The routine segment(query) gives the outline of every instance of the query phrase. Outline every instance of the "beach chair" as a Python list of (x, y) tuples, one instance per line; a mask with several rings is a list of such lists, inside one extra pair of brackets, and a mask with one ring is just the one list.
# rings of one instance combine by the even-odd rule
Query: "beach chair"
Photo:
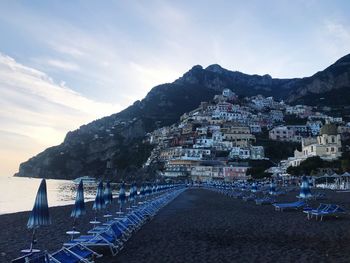
[(333, 216), (338, 217), (338, 216), (346, 213), (346, 211), (342, 208), (339, 206), (334, 204), (330, 204), (328, 207), (320, 211), (316, 212), (312, 212), (311, 215), (315, 215), (316, 217), (316, 221), (320, 216), (320, 221), (324, 220), (323, 219), (323, 217), (329, 216)]
[(48, 263), (50, 262), (48, 256), (49, 255), (45, 252), (41, 252), (37, 253), (30, 253), (17, 258), (11, 261), (13, 263)]
[(80, 244), (83, 245), (87, 247), (106, 247), (110, 249), (112, 255), (114, 256), (123, 248), (123, 244), (121, 240), (108, 230), (108, 231), (95, 234), (96, 235), (83, 235), (79, 237), (68, 242), (64, 243), (64, 247), (68, 247), (72, 246), (76, 244)]
[(92, 234), (94, 235), (99, 233), (108, 232), (114, 236), (116, 238), (121, 240), (125, 242), (130, 237), (132, 232), (128, 229), (122, 224), (121, 225), (120, 221), (114, 221), (114, 223), (107, 225), (95, 227), (95, 228), (89, 231), (88, 230), (88, 234)]
[(52, 263), (81, 263), (79, 262), (89, 263), (94, 262), (86, 258), (81, 257), (73, 253), (64, 247), (59, 250), (51, 254), (49, 254), (49, 262)]
[(255, 203), (258, 205), (264, 205), (271, 204), (275, 203), (275, 199), (270, 197), (265, 197), (263, 198), (255, 199)]
[(307, 204), (303, 201), (295, 201), (297, 202), (287, 203), (274, 203), (273, 206), (274, 206), (276, 211), (283, 211), (285, 209), (297, 209), (305, 206)]
[(308, 219), (312, 218), (312, 213), (318, 213), (322, 211), (327, 209), (330, 205), (328, 204), (320, 203), (320, 205), (315, 209), (307, 209), (302, 212), (305, 213), (306, 213)]
[(250, 201), (254, 201), (256, 198), (256, 196), (252, 194), (252, 195), (245, 196), (244, 195), (243, 200), (247, 202)]

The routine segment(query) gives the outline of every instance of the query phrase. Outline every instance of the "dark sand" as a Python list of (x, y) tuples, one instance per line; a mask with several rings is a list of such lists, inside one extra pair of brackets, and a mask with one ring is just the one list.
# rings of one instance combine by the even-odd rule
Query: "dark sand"
[[(305, 214), (299, 211), (281, 212), (276, 212), (271, 205), (257, 206), (252, 202), (246, 202), (222, 195), (208, 190), (198, 189), (191, 189), (184, 192), (171, 203), (160, 211), (154, 219), (143, 226), (126, 244), (124, 249), (115, 257), (109, 256), (109, 250), (104, 251), (105, 256), (96, 262), (296, 262), (350, 262), (350, 219), (348, 215), (335, 219), (327, 219), (322, 222), (308, 221)], [(1, 237), (0, 242), (0, 253), (6, 253), (0, 256), (0, 262), (7, 262), (18, 255), (19, 250), (28, 247), (31, 235), (25, 226), (28, 216), (27, 212), (0, 216)], [(68, 218), (71, 207), (50, 208), (54, 222), (52, 226), (39, 229), (38, 234), (38, 247), (47, 249), (50, 253), (59, 248), (67, 237), (65, 233), (71, 226), (71, 222)], [(340, 204), (350, 212), (350, 193), (338, 193), (327, 191), (328, 200), (324, 201)], [(77, 228), (85, 234), (89, 227), (88, 221), (94, 216), (91, 212), (84, 219), (79, 221)], [(286, 196), (277, 198), (280, 201), (295, 201), (297, 192), (292, 192)], [(88, 204), (89, 212), (92, 204)]]

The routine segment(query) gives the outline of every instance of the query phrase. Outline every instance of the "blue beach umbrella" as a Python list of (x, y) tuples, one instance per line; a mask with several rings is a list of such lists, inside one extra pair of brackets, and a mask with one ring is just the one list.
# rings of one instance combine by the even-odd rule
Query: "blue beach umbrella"
[(144, 197), (144, 187), (142, 186), (141, 185), (139, 193), (139, 197), (142, 197), (140, 198)]
[(257, 184), (254, 182), (253, 181), (251, 188), (251, 192), (257, 192), (258, 188), (257, 189)]
[(49, 213), (47, 197), (47, 192), (46, 181), (47, 180), (43, 179), (42, 180), (37, 193), (34, 205), (27, 223), (27, 227), (30, 229), (33, 229), (32, 240), (30, 247), (30, 252), (32, 251), (33, 247), (33, 246), (36, 242), (35, 234), (35, 230), (41, 226), (50, 225), (51, 223), (51, 219)]
[(81, 180), (78, 186), (76, 196), (75, 204), (70, 216), (74, 218), (75, 219), (80, 217), (81, 216), (86, 214), (84, 199), (84, 194), (83, 181)]
[(98, 183), (97, 191), (95, 199), (93, 206), (93, 208), (96, 212), (102, 210), (106, 208), (105, 200), (104, 198), (103, 183), (101, 180), (99, 184)]
[(118, 201), (120, 205), (120, 212), (122, 209), (122, 207), (126, 201), (126, 198), (125, 187), (124, 183), (122, 183), (119, 191), (119, 195), (118, 199), (119, 199)]
[(47, 197), (47, 193), (46, 180), (42, 179), (41, 183), (38, 190), (35, 201), (34, 206), (31, 212), (29, 219), (27, 223), (27, 227), (30, 229), (38, 228), (40, 226), (46, 225), (50, 225), (51, 223), (51, 219), (49, 213)]
[(108, 205), (112, 203), (113, 199), (112, 191), (111, 186), (109, 180), (106, 184), (106, 186), (104, 190), (104, 200), (106, 205)]
[(276, 187), (274, 181), (271, 181), (269, 190), (269, 194), (272, 195), (276, 195)]
[(304, 177), (303, 175), (302, 180), (300, 191), (299, 197), (302, 198), (308, 198), (312, 196), (311, 191), (309, 185), (309, 181), (305, 175)]
[(149, 195), (149, 187), (147, 184), (144, 188), (144, 195), (147, 196)]
[[(106, 185), (104, 189), (103, 196), (106, 208), (107, 207), (112, 203), (113, 199), (112, 191), (111, 186), (109, 180), (106, 184)], [(107, 215), (111, 215), (110, 214), (107, 209)]]
[(135, 191), (134, 184), (131, 184), (129, 192), (129, 195), (128, 200), (131, 202), (135, 200)]

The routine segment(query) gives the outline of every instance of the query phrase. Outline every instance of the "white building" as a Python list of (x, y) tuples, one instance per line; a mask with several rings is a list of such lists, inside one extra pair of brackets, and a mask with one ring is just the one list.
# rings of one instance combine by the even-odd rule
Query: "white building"
[(341, 138), (336, 126), (331, 124), (327, 124), (322, 127), (320, 132), (320, 136), (309, 138), (302, 138), (302, 151), (295, 150), (294, 157), (289, 158), (289, 165), (294, 166), (298, 166), (303, 161), (310, 157), (318, 156), (325, 160), (333, 160), (337, 159), (342, 155), (341, 142)]

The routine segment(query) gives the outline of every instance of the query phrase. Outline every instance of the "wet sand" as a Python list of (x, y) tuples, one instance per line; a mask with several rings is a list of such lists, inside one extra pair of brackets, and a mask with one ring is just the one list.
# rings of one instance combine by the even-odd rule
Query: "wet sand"
[[(296, 261), (307, 262), (349, 262), (350, 254), (350, 219), (348, 215), (335, 219), (328, 219), (322, 222), (308, 221), (301, 211), (276, 212), (271, 205), (258, 206), (251, 202), (246, 202), (204, 189), (188, 189), (167, 206), (161, 210), (153, 220), (145, 224), (125, 245), (124, 249), (115, 257), (111, 257), (108, 250), (104, 251), (105, 256), (95, 262), (292, 262)], [(1, 237), (0, 242), (0, 262), (8, 262), (19, 255), (20, 250), (29, 246), (32, 232), (25, 228), (29, 212), (18, 213), (0, 216)], [(48, 227), (43, 227), (38, 230), (38, 242), (37, 247), (52, 252), (60, 248), (68, 238), (65, 232), (71, 228), (72, 221), (69, 217), (71, 206), (50, 208), (53, 224)], [(350, 193), (336, 193), (332, 191), (327, 191), (328, 200), (322, 201), (340, 204), (350, 212)], [(90, 202), (87, 206), (88, 214), (77, 222), (77, 228), (84, 234), (92, 227), (88, 222), (94, 217)], [(297, 192), (292, 192), (285, 196), (279, 197), (278, 201), (295, 201)], [(316, 200), (315, 205), (320, 202)]]

